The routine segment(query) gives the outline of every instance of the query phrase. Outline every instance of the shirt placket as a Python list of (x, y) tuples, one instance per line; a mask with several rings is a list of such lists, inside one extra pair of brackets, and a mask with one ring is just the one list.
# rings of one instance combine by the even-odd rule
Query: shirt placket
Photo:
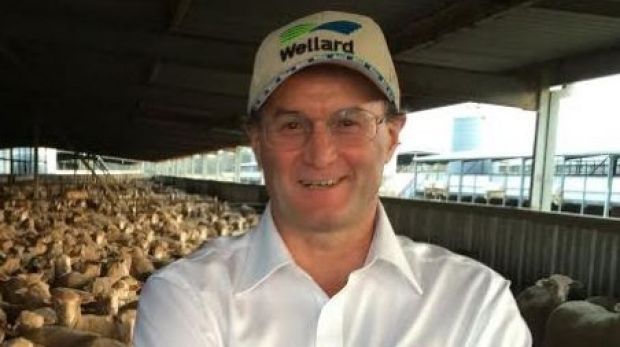
[(318, 320), (315, 347), (339, 347), (343, 346), (343, 303), (344, 299), (341, 291), (324, 304), (320, 312)]

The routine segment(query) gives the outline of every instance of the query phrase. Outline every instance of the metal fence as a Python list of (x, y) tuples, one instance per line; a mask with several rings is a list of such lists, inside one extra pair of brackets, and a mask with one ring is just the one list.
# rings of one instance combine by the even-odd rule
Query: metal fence
[[(552, 273), (561, 273), (582, 281), (586, 286), (589, 295), (607, 295), (620, 297), (620, 220), (533, 211), (523, 209), (467, 204), (388, 198), (381, 199), (397, 233), (408, 236), (417, 241), (437, 244), (480, 260), (512, 281), (512, 288), (515, 293)], [(189, 192), (213, 195), (229, 201), (264, 204), (268, 199), (264, 186), (197, 180), (182, 178), (162, 177), (159, 181), (179, 187)]]
[(589, 295), (607, 295), (620, 297), (620, 221), (593, 217), (586, 217), (498, 207), (383, 198), (383, 203), (397, 233), (406, 235), (417, 241), (433, 243), (470, 256), (488, 265), (512, 281), (513, 291), (517, 292), (533, 283), (538, 279), (554, 273), (561, 273), (582, 281), (586, 286)]

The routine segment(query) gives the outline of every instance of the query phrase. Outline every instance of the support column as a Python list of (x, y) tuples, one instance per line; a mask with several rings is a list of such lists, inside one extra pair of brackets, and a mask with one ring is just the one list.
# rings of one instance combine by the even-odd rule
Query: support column
[(33, 167), (33, 177), (34, 195), (35, 205), (39, 198), (39, 158), (39, 142), (40, 130), (38, 120), (35, 120), (34, 129), (34, 144)]
[(418, 154), (414, 155), (413, 168), (414, 173), (413, 182), (413, 195), (410, 194), (410, 198), (411, 198), (415, 199), (416, 197), (418, 180), (418, 168), (417, 155)]
[(520, 177), (519, 192), (519, 196), (518, 207), (523, 207), (524, 199), (525, 178), (525, 170), (526, 162), (527, 158), (523, 157), (522, 156), (520, 163)]
[(531, 206), (532, 210), (551, 211), (553, 181), (555, 168), (555, 152), (559, 106), (560, 99), (565, 95), (566, 91), (564, 87), (558, 90), (550, 90), (547, 85), (543, 82), (539, 102), (539, 109), (537, 117), (536, 133), (533, 163), (532, 181), (530, 193)]
[(221, 170), (222, 162), (221, 164), (222, 158), (222, 150), (218, 150), (217, 153), (216, 167), (216, 171), (215, 176), (216, 176), (216, 180), (222, 180), (221, 174)]
[(618, 156), (616, 155), (610, 154), (607, 159), (609, 163), (607, 175), (607, 188), (604, 205), (604, 209), (603, 216), (605, 217), (609, 217), (610, 211), (610, 205), (612, 194), (613, 185), (613, 181), (615, 170), (617, 164)]
[(14, 155), (13, 148), (12, 146), (9, 150), (9, 174), (8, 183), (12, 184), (14, 181)]
[(463, 159), (458, 161), (459, 165), (459, 177), (457, 198), (457, 202), (462, 202), (463, 185), (464, 167), (464, 163)]
[(560, 194), (558, 197), (558, 211), (562, 213), (562, 208), (564, 203), (565, 195), (564, 191), (565, 189), (566, 172), (567, 168), (567, 161), (565, 157), (563, 157), (562, 160), (562, 167), (560, 187)]
[(241, 155), (242, 155), (240, 146), (236, 146), (235, 150), (234, 173), (234, 181), (238, 183), (242, 180), (240, 180), (240, 175)]

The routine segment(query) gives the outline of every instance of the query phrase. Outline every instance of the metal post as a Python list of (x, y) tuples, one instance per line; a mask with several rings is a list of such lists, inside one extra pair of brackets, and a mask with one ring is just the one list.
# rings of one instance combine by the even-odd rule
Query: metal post
[(474, 170), (473, 179), (473, 186), (472, 191), (473, 189), (472, 196), (472, 201), (470, 202), (474, 203), (476, 202), (477, 190), (477, 179), (478, 175)]
[(38, 164), (39, 160), (38, 153), (38, 142), (39, 141), (35, 140), (33, 163), (34, 167), (33, 168), (33, 174), (34, 196), (34, 200), (37, 201), (39, 197), (39, 173)]
[[(491, 199), (489, 195), (489, 186), (493, 186), (495, 175), (492, 168), (493, 165), (491, 164), (491, 168), (492, 169), (487, 172), (485, 169), (485, 164), (486, 160), (484, 160), (480, 161), (481, 164), (480, 171), (484, 176), (485, 172), (487, 177), (485, 181), (488, 183), (491, 183), (491, 185), (487, 184), (488, 185), (484, 188), (484, 192), (483, 192), (486, 203), (488, 206), (491, 202)], [(491, 158), (491, 163), (494, 161)]]
[(564, 89), (558, 90), (549, 90), (547, 85), (543, 82), (539, 102), (539, 108), (537, 120), (534, 157), (532, 177), (532, 183), (530, 189), (530, 194), (531, 208), (535, 210), (547, 211), (551, 211), (552, 191), (555, 166), (555, 151), (557, 127), (559, 108), (559, 101), (566, 92)]
[(413, 169), (414, 173), (413, 182), (413, 195), (409, 194), (411, 198), (415, 198), (416, 196), (417, 190), (418, 170), (418, 166), (417, 157), (418, 156), (414, 155)]
[(519, 196), (518, 208), (519, 207), (523, 207), (524, 198), (525, 182), (525, 169), (527, 158), (523, 157), (521, 158), (520, 175)]
[(14, 182), (14, 157), (13, 148), (12, 146), (9, 150), (9, 176), (8, 183), (11, 184)]
[(216, 173), (215, 171), (216, 180), (221, 180), (221, 163), (222, 151), (220, 150), (217, 151), (216, 166)]
[(582, 214), (583, 216), (585, 209), (586, 195), (587, 189), (587, 181), (588, 175), (587, 166), (583, 176), (584, 177), (582, 191), (582, 196), (580, 210), (580, 214)]
[(464, 170), (464, 162), (463, 160), (459, 160), (459, 180), (458, 185), (457, 202), (461, 202), (462, 200), (462, 194)]
[(38, 200), (39, 196), (39, 172), (38, 168), (39, 158), (38, 154), (39, 144), (39, 127), (38, 120), (35, 120), (34, 129), (34, 147), (33, 166), (34, 164), (33, 171), (33, 175), (34, 195), (35, 205)]
[(241, 180), (240, 181), (241, 171), (240, 173), (241, 166), (240, 168), (241, 162), (241, 156), (242, 154), (240, 145), (235, 148), (235, 155), (234, 170), (235, 170), (234, 174), (234, 178), (235, 182), (239, 183)]
[(73, 153), (73, 158), (74, 166), (73, 164), (74, 171), (73, 176), (75, 181), (77, 174), (78, 167), (79, 165), (77, 157), (77, 153), (75, 150)]
[(503, 188), (504, 194), (503, 192), (502, 201), (502, 206), (506, 206), (506, 203), (508, 195), (508, 178), (509, 172), (508, 172), (510, 169), (508, 165), (507, 172), (504, 173)]
[(609, 217), (610, 211), (610, 203), (612, 194), (613, 184), (613, 180), (615, 168), (617, 164), (618, 157), (617, 155), (609, 154), (607, 159), (608, 159), (609, 164), (607, 176), (607, 188), (604, 206), (604, 210), (603, 215), (605, 217)]
[(560, 188), (560, 195), (558, 201), (558, 212), (562, 212), (563, 202), (565, 194), (564, 193), (565, 186), (566, 170), (566, 157), (562, 158), (562, 164)]
[(448, 201), (449, 200), (451, 184), (451, 175), (448, 170), (447, 178), (446, 187), (445, 195), (446, 193), (446, 201)]

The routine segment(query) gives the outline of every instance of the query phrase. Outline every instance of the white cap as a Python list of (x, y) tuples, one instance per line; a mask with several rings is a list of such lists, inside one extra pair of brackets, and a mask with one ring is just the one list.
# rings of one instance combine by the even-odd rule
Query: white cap
[(247, 109), (248, 114), (258, 110), (273, 91), (288, 77), (307, 66), (327, 63), (345, 66), (361, 73), (375, 83), (398, 111), (400, 107), (400, 91), (393, 61), (381, 28), (371, 18), (361, 15), (332, 11), (324, 11), (297, 20), (271, 33), (264, 39), (256, 53)]

